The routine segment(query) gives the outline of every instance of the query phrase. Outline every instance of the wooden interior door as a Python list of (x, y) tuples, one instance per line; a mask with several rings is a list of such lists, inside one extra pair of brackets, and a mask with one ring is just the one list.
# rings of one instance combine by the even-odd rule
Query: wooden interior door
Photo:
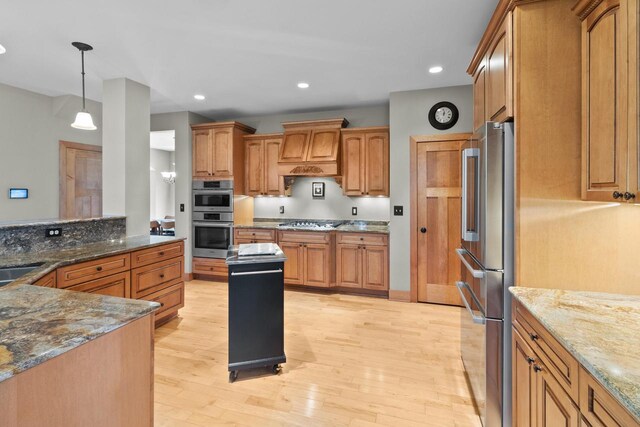
[(59, 170), (59, 185), (60, 189), (59, 210), (59, 215), (62, 219), (85, 218), (94, 218), (102, 215), (102, 147), (64, 141), (60, 141)]
[(233, 129), (217, 129), (214, 131), (213, 140), (214, 144), (212, 161), (213, 175), (217, 177), (232, 177), (233, 173)]
[(461, 300), (455, 282), (461, 280), (461, 264), (455, 253), (455, 249), (460, 246), (461, 236), (461, 162), (460, 149), (464, 140), (457, 141), (438, 141), (418, 143), (416, 152), (417, 194), (417, 230), (412, 231), (417, 234), (417, 299), (421, 302), (461, 305)]

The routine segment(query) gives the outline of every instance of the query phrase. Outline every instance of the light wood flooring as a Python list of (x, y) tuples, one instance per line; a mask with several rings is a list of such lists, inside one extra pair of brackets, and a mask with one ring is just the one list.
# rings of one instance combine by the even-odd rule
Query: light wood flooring
[(480, 426), (479, 421), (471, 402), (459, 355), (461, 309), (452, 307), (395, 302), (369, 297), (309, 293), (288, 290), (285, 294), (285, 348), (287, 361), (279, 375), (264, 374), (248, 378), (241, 373), (235, 384), (228, 383), (227, 360), (227, 284), (193, 281), (186, 284), (185, 307), (181, 310), (179, 318), (156, 330), (155, 365), (155, 426), (268, 426), (281, 425), (316, 426)]

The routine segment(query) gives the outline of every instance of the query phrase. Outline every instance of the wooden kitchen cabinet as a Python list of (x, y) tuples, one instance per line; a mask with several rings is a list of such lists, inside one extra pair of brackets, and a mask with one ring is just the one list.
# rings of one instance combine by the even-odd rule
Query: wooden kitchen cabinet
[(389, 196), (389, 127), (377, 127), (375, 128), (355, 128), (342, 130), (342, 185), (344, 194), (350, 196)]
[(574, 10), (582, 21), (582, 199), (597, 201), (634, 201), (638, 187), (637, 170), (637, 131), (638, 121), (636, 116), (638, 99), (635, 90), (637, 86), (637, 52), (630, 49), (637, 45), (637, 6), (634, 0), (583, 1), (577, 3)]
[(388, 280), (389, 273), (388, 236), (381, 234), (359, 233), (341, 233), (337, 233), (336, 244), (336, 285), (340, 287), (359, 288), (373, 290), (388, 291), (389, 287)]
[(192, 136), (193, 144), (192, 157), (193, 179), (204, 179), (211, 180), (232, 179), (234, 183), (234, 192), (241, 195), (245, 193), (245, 143), (243, 139), (245, 135), (254, 133), (255, 129), (238, 122), (220, 122), (192, 125)]
[(486, 63), (484, 58), (479, 65), (473, 76), (473, 93), (474, 99), (473, 103), (474, 107), (473, 112), (473, 129), (476, 130), (480, 129), (486, 121), (486, 97), (485, 93), (486, 89), (485, 87)]
[(131, 298), (130, 279), (129, 271), (113, 275), (71, 286), (66, 288), (67, 290), (92, 293), (103, 295), (125, 298)]
[(282, 142), (283, 134), (271, 134), (267, 135), (248, 135), (244, 137), (246, 145), (245, 160), (245, 176), (246, 195), (253, 196), (282, 195), (286, 195), (284, 185), (284, 177), (279, 175), (278, 166), (278, 161), (280, 149)]
[(54, 271), (52, 272), (47, 274), (39, 279), (35, 282), (34, 281), (34, 285), (38, 286), (55, 288), (57, 287), (56, 282), (56, 272)]
[(536, 427), (536, 414), (535, 409), (536, 387), (535, 372), (533, 368), (535, 360), (535, 354), (526, 341), (514, 327), (512, 327), (512, 416), (513, 426), (522, 427)]
[(332, 232), (278, 231), (278, 243), (286, 256), (284, 278), (285, 284), (302, 285), (317, 287), (332, 287), (335, 283), (335, 237)]
[(580, 423), (580, 412), (569, 396), (559, 384), (544, 364), (538, 363), (533, 366), (536, 378), (536, 394), (535, 399), (536, 417), (537, 425), (547, 427), (561, 426), (572, 427), (579, 427)]
[(276, 243), (276, 233), (275, 229), (259, 228), (234, 228), (234, 245), (238, 245), (244, 243)]

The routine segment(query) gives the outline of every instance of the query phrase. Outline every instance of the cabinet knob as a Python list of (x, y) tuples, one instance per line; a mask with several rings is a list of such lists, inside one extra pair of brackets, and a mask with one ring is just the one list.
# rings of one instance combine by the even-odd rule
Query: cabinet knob
[(422, 227), (420, 230), (420, 232), (424, 234), (424, 233), (428, 232), (427, 231), (426, 227)]
[(623, 193), (616, 191), (614, 191), (612, 195), (614, 199), (624, 198), (622, 197), (624, 197)]
[(531, 340), (535, 341), (539, 338), (537, 334), (533, 333), (531, 333), (530, 336)]
[(97, 271), (102, 271), (103, 267), (102, 269), (102, 266), (99, 266), (97, 267), (96, 268)]
[(162, 279), (166, 276), (164, 274), (160, 274), (159, 278), (160, 277)]
[(542, 370), (542, 369), (539, 365), (535, 365), (534, 364), (533, 369), (537, 374), (537, 372), (541, 372)]
[(628, 192), (625, 192), (623, 196), (624, 198), (624, 200), (628, 201), (632, 199), (635, 199), (636, 195), (632, 193)]
[(163, 252), (159, 252), (160, 257), (161, 256), (164, 256), (166, 254)]
[(536, 360), (532, 357), (527, 357), (527, 362), (530, 364), (534, 363), (535, 361)]

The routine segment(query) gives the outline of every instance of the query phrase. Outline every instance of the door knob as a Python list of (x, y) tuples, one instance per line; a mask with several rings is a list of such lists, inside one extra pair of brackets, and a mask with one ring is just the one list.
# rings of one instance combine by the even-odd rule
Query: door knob
[(426, 227), (422, 227), (420, 230), (421, 233), (426, 233), (427, 231)]

